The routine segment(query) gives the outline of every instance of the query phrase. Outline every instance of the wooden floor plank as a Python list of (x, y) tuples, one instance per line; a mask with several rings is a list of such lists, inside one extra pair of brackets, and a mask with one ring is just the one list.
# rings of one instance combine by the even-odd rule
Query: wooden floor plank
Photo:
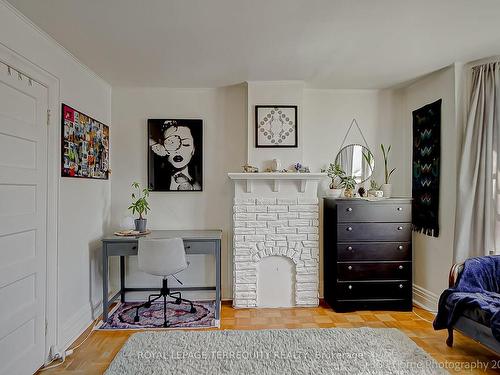
[[(230, 305), (224, 304), (221, 311), (221, 329), (232, 330), (274, 329), (327, 328), (337, 327), (350, 328), (356, 327), (391, 328), (399, 329), (440, 363), (447, 366), (447, 370), (452, 373), (487, 374), (496, 374), (498, 370), (493, 369), (494, 364), (500, 364), (500, 357), (496, 355), (472, 340), (456, 332), (454, 346), (450, 348), (446, 346), (445, 341), (447, 334), (446, 330), (440, 331), (434, 331), (431, 324), (411, 312), (404, 312), (364, 311), (349, 313), (336, 313), (327, 306), (321, 306), (317, 308), (248, 309), (233, 309)], [(41, 372), (38, 374), (53, 374), (84, 375), (100, 374), (104, 372), (130, 335), (138, 331), (121, 331), (94, 331), (83, 345), (59, 367)], [(424, 319), (432, 321), (433, 315), (415, 306), (414, 311)], [(79, 343), (88, 333), (84, 332), (73, 346)], [(473, 370), (467, 370), (472, 366), (484, 366)]]

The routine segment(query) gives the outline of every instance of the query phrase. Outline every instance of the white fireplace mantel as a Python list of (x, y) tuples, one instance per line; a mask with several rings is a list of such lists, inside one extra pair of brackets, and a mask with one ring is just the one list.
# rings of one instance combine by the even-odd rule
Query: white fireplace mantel
[(259, 180), (273, 181), (273, 192), (280, 192), (280, 181), (284, 180), (291, 181), (298, 181), (298, 191), (302, 193), (306, 191), (308, 181), (319, 181), (326, 177), (326, 173), (296, 173), (274, 172), (266, 172), (262, 173), (228, 173), (229, 178), (233, 180), (241, 180), (246, 182), (246, 192), (251, 193), (253, 189), (253, 182)]

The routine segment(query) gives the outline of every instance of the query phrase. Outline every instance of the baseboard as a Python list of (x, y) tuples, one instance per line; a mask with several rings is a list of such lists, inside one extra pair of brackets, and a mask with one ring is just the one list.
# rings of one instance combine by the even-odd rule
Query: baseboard
[[(61, 327), (61, 333), (57, 344), (58, 350), (67, 350), (78, 338), (84, 332), (93, 324), (94, 320), (102, 314), (102, 301), (100, 301), (91, 306), (87, 305), (75, 314), (66, 322)], [(109, 293), (109, 298), (116, 294), (116, 290)]]
[(434, 293), (427, 290), (413, 283), (413, 303), (417, 306), (429, 311), (436, 312), (438, 307), (439, 296)]

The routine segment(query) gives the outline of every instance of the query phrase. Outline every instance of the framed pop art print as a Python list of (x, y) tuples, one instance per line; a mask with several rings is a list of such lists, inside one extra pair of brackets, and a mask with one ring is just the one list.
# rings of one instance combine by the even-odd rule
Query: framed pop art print
[(270, 105), (272, 106), (257, 105), (255, 108), (255, 142), (257, 148), (263, 147), (274, 148), (292, 148), (298, 146), (298, 133), (297, 106), (285, 105)]
[(62, 114), (61, 119), (62, 125), (61, 148), (61, 177), (69, 177), (99, 179), (103, 179), (107, 180), (109, 176), (109, 127), (98, 121), (76, 110), (65, 104), (62, 104)]
[(153, 191), (202, 191), (203, 187), (203, 121), (199, 119), (148, 119), (148, 187)]

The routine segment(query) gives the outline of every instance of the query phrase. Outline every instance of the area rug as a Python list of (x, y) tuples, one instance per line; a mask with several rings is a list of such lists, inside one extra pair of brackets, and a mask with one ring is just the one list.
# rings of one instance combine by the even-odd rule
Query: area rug
[[(153, 302), (150, 308), (139, 308), (140, 322), (134, 322), (136, 307), (142, 303), (120, 303), (108, 318), (98, 329), (135, 329), (158, 328), (163, 328), (163, 302)], [(169, 328), (207, 328), (216, 326), (215, 315), (215, 301), (197, 301), (192, 303), (196, 309), (196, 313), (189, 313), (190, 305), (184, 302), (179, 305), (167, 302), (167, 319), (170, 324)]]
[(270, 330), (246, 331), (193, 331), (143, 332), (132, 335), (117, 355), (106, 372), (107, 375), (147, 374), (302, 374), (419, 374), (446, 374), (438, 363), (401, 332), (396, 329), (346, 328), (326, 329)]

